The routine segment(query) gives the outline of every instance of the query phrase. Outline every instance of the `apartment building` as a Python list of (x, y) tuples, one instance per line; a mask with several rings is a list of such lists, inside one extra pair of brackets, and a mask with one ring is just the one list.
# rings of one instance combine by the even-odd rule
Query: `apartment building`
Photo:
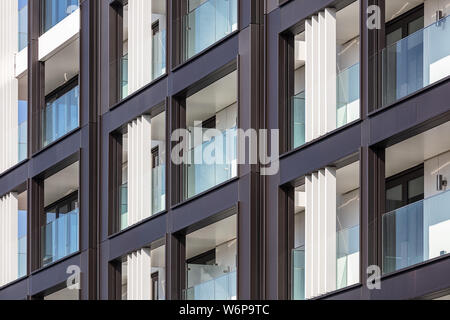
[[(450, 0), (99, 0), (1, 0), (0, 11), (0, 299), (31, 300), (211, 300), (262, 299), (302, 300), (323, 299), (449, 299), (450, 289), (450, 196), (448, 192), (450, 171)], [(264, 163), (239, 162), (252, 146), (251, 139), (240, 141), (238, 131), (267, 129), (279, 132), (279, 172), (263, 176)], [(177, 155), (186, 161), (174, 161)]]

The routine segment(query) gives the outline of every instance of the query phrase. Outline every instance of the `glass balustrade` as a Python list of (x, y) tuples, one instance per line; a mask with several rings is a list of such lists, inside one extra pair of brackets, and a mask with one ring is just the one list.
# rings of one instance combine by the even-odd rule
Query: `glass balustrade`
[(220, 135), (213, 137), (208, 141), (191, 149), (188, 157), (190, 162), (186, 166), (185, 174), (187, 175), (186, 184), (186, 192), (187, 198), (190, 198), (229, 180), (237, 175), (237, 128), (233, 128), (225, 131)]
[(45, 266), (78, 251), (79, 239), (79, 213), (77, 209), (69, 213), (61, 215), (59, 218), (41, 227), (42, 264), (44, 266)]
[(164, 29), (154, 35), (153, 34), (152, 47), (152, 78), (153, 80), (161, 76), (166, 73), (166, 30)]
[(121, 230), (123, 230), (128, 227), (128, 185), (129, 184), (125, 183), (124, 184), (120, 186), (120, 214)]
[(128, 83), (128, 55), (126, 55), (121, 58), (120, 65), (120, 94), (121, 99), (125, 99), (129, 94)]
[(337, 261), (336, 265), (337, 269), (337, 289), (341, 289), (359, 282), (359, 258), (360, 230), (359, 225), (350, 228), (342, 230), (337, 233)]
[(383, 274), (393, 272), (450, 253), (450, 190), (406, 206), (384, 215), (382, 219)]
[(62, 137), (79, 126), (79, 88), (76, 86), (64, 95), (51, 102), (47, 102), (45, 109), (42, 110), (42, 146), (44, 147), (48, 145)]
[(28, 1), (26, 0), (19, 0), (18, 3), (18, 37), (18, 50), (19, 52), (27, 47), (28, 43)]
[(184, 296), (185, 300), (236, 300), (237, 294), (237, 275), (236, 271), (229, 272), (229, 267), (204, 265), (188, 265), (188, 289), (184, 290)]
[(20, 123), (18, 127), (18, 144), (19, 144), (18, 148), (19, 156), (19, 163), (27, 158), (27, 121), (23, 121), (25, 122)]
[(165, 186), (165, 165), (162, 165), (152, 169), (152, 214), (155, 214), (165, 210), (166, 187)]
[(237, 0), (210, 0), (203, 3), (182, 18), (182, 23), (184, 31), (185, 59), (186, 60), (199, 53), (226, 36), (237, 30), (238, 20), (238, 15)]
[(42, 24), (41, 26), (42, 34), (46, 32), (65, 18), (78, 9), (79, 5), (79, 0), (42, 0)]
[(304, 246), (300, 246), (302, 247), (297, 248), (292, 251), (292, 299), (295, 300), (305, 300), (305, 250)]
[(291, 99), (291, 117), (292, 121), (291, 125), (292, 149), (295, 149), (305, 144), (305, 132), (306, 128), (305, 117), (305, 92), (303, 91), (296, 95)]
[(358, 63), (344, 70), (337, 75), (337, 129), (360, 118), (360, 65)]
[(20, 278), (26, 276), (27, 272), (27, 236), (24, 236), (18, 239), (18, 278)]
[(382, 74), (382, 100), (383, 106), (391, 104), (398, 100), (411, 94), (450, 75), (450, 37), (450, 17), (445, 17), (439, 21), (430, 25), (387, 47), (381, 52)]
[[(165, 210), (166, 198), (165, 175), (165, 165), (161, 165), (152, 169), (152, 215), (153, 215)], [(120, 218), (121, 230), (123, 230), (129, 226), (128, 223), (128, 185), (129, 184), (125, 183), (120, 186)]]

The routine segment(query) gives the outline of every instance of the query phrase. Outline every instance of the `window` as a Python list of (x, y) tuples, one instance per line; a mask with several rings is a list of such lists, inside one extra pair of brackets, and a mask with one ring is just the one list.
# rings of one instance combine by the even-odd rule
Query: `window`
[(237, 91), (237, 71), (233, 71), (224, 77), (186, 98), (186, 127), (189, 133), (188, 154), (184, 169), (184, 190), (185, 200), (208, 190), (237, 176), (237, 122), (238, 114)]
[(360, 188), (359, 183), (360, 165), (356, 155), (304, 177), (303, 181), (295, 190), (294, 231), (294, 248), (291, 255), (292, 271), (292, 299), (297, 300), (310, 299), (355, 284), (359, 282), (359, 263), (360, 251), (359, 247), (360, 231)]
[(44, 191), (44, 208), (42, 208), (42, 216), (40, 217), (41, 253), (41, 259), (43, 267), (78, 251), (79, 247), (79, 202), (78, 198), (79, 182), (79, 163), (75, 162), (62, 170), (54, 174), (43, 181)]
[(237, 296), (237, 265), (236, 261), (237, 251), (237, 215), (232, 216), (189, 234), (186, 237), (186, 289), (183, 296), (187, 300), (236, 300)]
[[(286, 35), (286, 47), (292, 36), (294, 41), (293, 57), (285, 57), (289, 63), (287, 73), (287, 81), (291, 82), (294, 78), (294, 83), (287, 83), (286, 120), (288, 124), (287, 141), (287, 150), (295, 149), (328, 133), (360, 118), (360, 72), (359, 68), (360, 46), (359, 26), (360, 22), (360, 1), (355, 1), (343, 8), (326, 8), (304, 21), (304, 30), (294, 35)], [(286, 49), (285, 55), (292, 54), (290, 50)], [(321, 29), (327, 32), (320, 33)]]
[(133, 252), (122, 258), (121, 265), (121, 275), (122, 273), (121, 284), (122, 300), (165, 300), (166, 285), (165, 248), (164, 240), (160, 240), (153, 243), (149, 246)]
[(115, 91), (111, 95), (111, 104), (115, 104), (166, 73), (166, 26), (167, 22), (166, 9), (166, 0), (149, 0), (141, 3), (124, 1), (124, 5), (116, 5), (110, 18), (117, 25), (110, 34), (111, 43), (115, 44), (110, 56), (111, 70), (110, 75), (112, 84), (111, 89)]
[[(116, 217), (119, 221), (117, 231), (124, 229), (165, 210), (166, 206), (166, 129), (166, 117), (164, 111), (158, 111), (154, 116), (150, 115), (144, 115), (139, 117), (128, 124), (119, 135), (121, 140), (120, 149), (121, 166), (118, 170), (118, 184), (119, 182), (118, 195), (120, 204), (118, 208), (119, 211)], [(144, 210), (139, 210), (135, 204), (141, 205)]]

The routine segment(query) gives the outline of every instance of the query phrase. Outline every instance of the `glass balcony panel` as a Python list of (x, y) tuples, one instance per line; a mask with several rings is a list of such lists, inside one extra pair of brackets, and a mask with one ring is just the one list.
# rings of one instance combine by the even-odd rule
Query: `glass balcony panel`
[(166, 189), (165, 184), (165, 165), (162, 165), (152, 169), (152, 214), (155, 214), (165, 210)]
[(18, 11), (19, 9), (18, 18), (18, 50), (19, 52), (28, 46), (28, 1), (26, 0), (19, 0), (18, 3)]
[(46, 32), (61, 21), (68, 16), (73, 12), (79, 7), (79, 0), (44, 0), (42, 5), (43, 9), (42, 24), (42, 34)]
[(337, 289), (341, 289), (359, 282), (359, 240), (360, 232), (359, 225), (358, 225), (351, 228), (342, 230), (337, 233), (337, 261), (336, 265), (337, 269)]
[(66, 134), (75, 129), (79, 126), (79, 88), (77, 86), (61, 97), (52, 102), (46, 104), (46, 108), (42, 110), (42, 140), (42, 146), (44, 147), (64, 136)]
[(229, 267), (205, 265), (188, 265), (188, 289), (185, 290), (185, 300), (236, 300), (236, 271), (228, 272)]
[(337, 75), (337, 129), (360, 118), (360, 67), (358, 63), (344, 70)]
[(18, 239), (18, 278), (20, 278), (26, 276), (27, 272), (27, 236), (24, 236)]
[(153, 34), (152, 49), (153, 53), (152, 54), (152, 78), (153, 80), (161, 76), (166, 73), (166, 30), (164, 29), (154, 35)]
[(129, 94), (128, 85), (128, 55), (124, 55), (126, 56), (123, 56), (120, 62), (120, 89), (121, 99), (125, 99)]
[(186, 165), (187, 183), (187, 199), (208, 190), (220, 184), (229, 180), (237, 175), (237, 128), (233, 128), (225, 131), (220, 135), (212, 138), (208, 141), (192, 149), (190, 153), (191, 164)]
[(383, 106), (391, 104), (398, 100), (411, 94), (450, 75), (450, 43), (448, 40), (450, 37), (449, 18), (445, 17), (439, 21), (430, 25), (427, 27), (416, 32), (401, 40), (386, 47), (382, 52), (382, 100)]
[(293, 122), (291, 125), (292, 131), (292, 148), (295, 149), (305, 144), (305, 132), (306, 128), (305, 119), (305, 92), (301, 92), (292, 98), (291, 103), (291, 118)]
[(59, 218), (41, 227), (42, 260), (43, 267), (78, 251), (79, 223), (78, 221), (79, 213), (77, 209), (69, 213), (63, 215)]
[(304, 245), (292, 251), (292, 300), (305, 300), (305, 252)]
[(450, 192), (448, 191), (398, 209), (384, 215), (382, 219), (383, 263), (383, 274), (389, 273), (450, 253), (450, 209)]
[(120, 211), (121, 230), (123, 230), (128, 227), (128, 187), (127, 182), (120, 187), (120, 207), (121, 213)]
[(237, 29), (237, 0), (210, 0), (205, 2), (184, 16), (182, 22), (185, 33), (185, 58), (186, 60), (199, 53)]

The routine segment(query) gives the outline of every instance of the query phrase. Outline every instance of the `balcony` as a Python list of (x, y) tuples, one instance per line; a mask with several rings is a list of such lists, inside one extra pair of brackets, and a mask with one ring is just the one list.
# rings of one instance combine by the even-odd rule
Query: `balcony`
[[(227, 130), (223, 131), (221, 135), (213, 137), (209, 140), (195, 147), (190, 151), (189, 158), (189, 164), (186, 165), (187, 185), (186, 184), (187, 199), (208, 190), (220, 184), (229, 180), (237, 175), (237, 128), (232, 128)], [(215, 159), (207, 159), (213, 150)]]
[(50, 102), (47, 102), (45, 109), (42, 110), (41, 118), (42, 124), (42, 146), (45, 147), (59, 139), (79, 126), (79, 87), (75, 86), (63, 95)]
[(78, 9), (79, 5), (79, 0), (42, 0), (42, 10), (41, 33), (43, 34), (49, 30), (68, 16), (73, 12)]
[[(166, 187), (165, 186), (165, 165), (161, 165), (157, 167), (152, 169), (152, 215), (154, 215), (164, 210), (165, 210)], [(128, 223), (128, 183), (125, 183), (120, 186), (120, 220), (121, 230), (123, 230), (129, 226)]]
[(222, 267), (218, 266), (198, 265), (188, 265), (188, 271), (190, 274), (189, 279), (198, 279), (198, 283), (190, 287), (184, 291), (184, 296), (185, 300), (236, 300), (237, 292), (237, 275), (236, 271), (229, 272)]
[(357, 63), (337, 74), (337, 129), (360, 118), (360, 65)]
[(445, 17), (439, 21), (428, 26), (389, 46), (383, 50), (381, 54), (382, 74), (382, 105), (386, 106), (395, 102), (423, 88), (449, 76), (450, 74), (450, 42), (447, 40), (450, 38), (449, 17)]
[(121, 99), (125, 99), (129, 94), (128, 83), (128, 55), (126, 55), (121, 58), (120, 65), (120, 85), (119, 83), (120, 91), (120, 97)]
[(300, 247), (293, 250), (292, 253), (292, 300), (305, 300), (305, 250), (304, 246), (300, 246)]
[(42, 261), (43, 266), (45, 266), (78, 251), (79, 238), (79, 212), (77, 208), (71, 212), (63, 215), (59, 218), (41, 227)]
[(166, 30), (164, 29), (159, 32), (153, 35), (152, 46), (152, 52), (153, 50), (152, 57), (152, 80), (156, 79), (166, 73)]
[(292, 130), (292, 149), (298, 148), (306, 143), (305, 134), (306, 127), (305, 112), (305, 92), (303, 91), (293, 97), (291, 101), (291, 118), (293, 122), (291, 126)]
[(450, 190), (417, 202), (416, 202), (386, 214), (382, 217), (382, 223), (383, 273), (386, 274), (412, 266), (450, 253)]
[(344, 288), (359, 282), (359, 241), (360, 229), (358, 224), (357, 226), (339, 231), (337, 235), (337, 289)]
[(18, 239), (18, 278), (21, 278), (27, 275), (27, 236), (24, 236)]
[(203, 3), (182, 18), (182, 26), (184, 31), (183, 36), (184, 36), (183, 43), (185, 43), (184, 59), (187, 60), (233, 32), (237, 30), (238, 22), (238, 15), (237, 0), (210, 0)]

